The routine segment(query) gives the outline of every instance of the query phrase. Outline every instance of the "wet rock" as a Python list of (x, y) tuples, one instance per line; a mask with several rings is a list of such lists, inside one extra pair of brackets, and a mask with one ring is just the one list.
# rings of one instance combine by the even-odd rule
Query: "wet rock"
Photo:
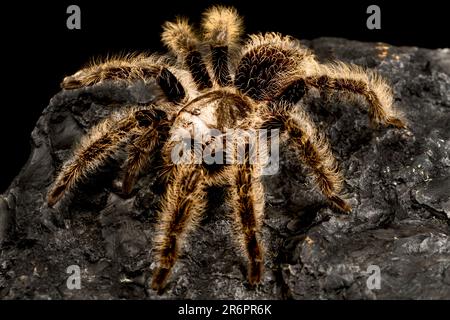
[[(117, 191), (117, 164), (112, 164), (51, 210), (45, 203), (45, 196), (59, 166), (70, 156), (72, 147), (90, 127), (119, 107), (157, 101), (159, 94), (155, 86), (139, 83), (132, 85), (105, 84), (79, 90), (61, 92), (54, 96), (32, 132), (32, 151), (29, 160), (0, 200), (0, 298), (60, 299), (160, 298), (273, 299), (366, 299), (405, 298), (450, 299), (450, 202), (450, 53), (448, 49), (434, 50), (324, 38), (304, 43), (316, 51), (322, 61), (337, 59), (376, 69), (393, 84), (397, 106), (404, 111), (408, 119), (409, 130), (371, 129), (364, 108), (323, 100), (319, 97), (306, 98), (307, 109), (318, 126), (329, 136), (345, 177), (346, 195), (354, 208), (351, 214), (343, 215), (330, 209), (306, 176), (306, 171), (288, 147), (282, 148), (279, 173), (264, 178), (267, 202), (263, 233), (266, 250), (265, 272), (262, 284), (256, 288), (249, 287), (245, 279), (245, 262), (235, 248), (225, 206), (220, 201), (223, 197), (218, 190), (212, 191), (209, 213), (187, 243), (164, 294), (160, 297), (147, 286), (154, 267), (152, 244), (157, 207), (161, 194), (154, 168), (141, 178), (133, 195), (125, 200)], [(80, 266), (81, 290), (67, 288), (67, 268), (72, 265)]]

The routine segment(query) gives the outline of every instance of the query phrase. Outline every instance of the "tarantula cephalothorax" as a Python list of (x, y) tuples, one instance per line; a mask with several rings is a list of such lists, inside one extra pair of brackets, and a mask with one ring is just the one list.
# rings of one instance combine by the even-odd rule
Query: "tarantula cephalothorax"
[[(362, 97), (368, 107), (370, 118), (374, 124), (391, 125), (401, 128), (405, 126), (401, 116), (393, 109), (391, 89), (385, 81), (376, 74), (356, 66), (342, 63), (319, 64), (312, 53), (299, 45), (295, 39), (274, 33), (253, 35), (241, 46), (242, 21), (234, 9), (217, 6), (204, 12), (201, 36), (197, 35), (185, 19), (164, 23), (162, 40), (177, 58), (175, 62), (169, 58), (143, 54), (111, 59), (103, 63), (90, 66), (63, 80), (62, 87), (68, 90), (93, 85), (105, 81), (141, 81), (156, 80), (166, 99), (162, 104), (129, 108), (114, 114), (96, 126), (84, 137), (71, 159), (64, 164), (48, 195), (48, 206), (54, 206), (62, 196), (94, 172), (123, 146), (127, 147), (127, 158), (124, 166), (123, 191), (128, 194), (132, 189), (135, 181), (148, 165), (156, 149), (160, 150), (164, 166), (162, 171), (167, 183), (167, 189), (162, 201), (154, 244), (158, 266), (153, 273), (152, 289), (161, 291), (164, 287), (188, 233), (195, 227), (206, 207), (206, 194), (208, 186), (217, 185), (226, 186), (228, 191), (227, 201), (234, 226), (234, 233), (240, 248), (248, 260), (248, 282), (253, 285), (260, 282), (263, 268), (263, 249), (259, 235), (263, 218), (264, 192), (260, 179), (261, 171), (257, 163), (249, 163), (247, 150), (245, 162), (210, 167), (204, 163), (173, 163), (171, 156), (176, 139), (171, 138), (179, 128), (204, 132), (211, 130), (275, 128), (298, 149), (301, 161), (310, 168), (315, 184), (332, 205), (345, 212), (351, 211), (350, 206), (339, 196), (341, 180), (337, 165), (327, 141), (305, 114), (295, 105), (311, 88), (326, 93), (336, 92), (338, 96), (355, 101)], [(212, 139), (202, 142), (203, 148), (208, 146)]]

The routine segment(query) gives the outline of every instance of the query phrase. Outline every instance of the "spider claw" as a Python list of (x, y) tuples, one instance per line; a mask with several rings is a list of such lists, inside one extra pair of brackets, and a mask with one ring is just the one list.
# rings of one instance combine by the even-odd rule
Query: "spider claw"
[(329, 199), (333, 204), (335, 206), (340, 210), (344, 212), (344, 213), (348, 213), (352, 211), (352, 209), (350, 205), (344, 200), (338, 196), (334, 195), (329, 198)]
[(122, 190), (123, 194), (127, 195), (130, 194), (134, 186), (135, 182), (135, 181), (134, 177), (127, 174), (126, 174), (123, 180), (122, 185)]
[(50, 191), (47, 198), (47, 203), (50, 208), (51, 208), (61, 199), (63, 195), (65, 190), (65, 186), (58, 186)]
[(48, 207), (52, 208), (58, 201), (58, 199), (51, 198), (49, 197), (47, 201)]
[(167, 280), (170, 274), (171, 269), (165, 268), (158, 268), (153, 275), (153, 277), (151, 287), (154, 290), (158, 292), (158, 294), (162, 294), (166, 285)]
[(408, 128), (407, 127), (407, 125), (404, 121), (399, 118), (390, 118), (387, 120), (387, 124), (393, 126), (397, 128), (404, 129)]
[(262, 261), (253, 261), (255, 262), (250, 262), (248, 266), (248, 279), (249, 283), (252, 287), (255, 286), (261, 282), (261, 279), (263, 271), (263, 265)]
[(60, 85), (62, 89), (70, 90), (77, 89), (83, 86), (82, 82), (74, 77), (75, 76), (67, 76), (69, 77), (65, 77), (63, 81), (62, 81)]

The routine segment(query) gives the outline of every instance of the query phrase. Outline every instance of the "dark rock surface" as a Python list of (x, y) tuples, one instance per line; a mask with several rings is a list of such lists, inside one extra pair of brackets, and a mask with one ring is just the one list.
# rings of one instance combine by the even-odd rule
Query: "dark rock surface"
[[(149, 289), (147, 280), (155, 266), (152, 259), (152, 237), (157, 206), (161, 195), (153, 170), (141, 179), (133, 196), (125, 200), (115, 193), (113, 168), (121, 164), (113, 162), (92, 180), (53, 209), (49, 209), (44, 202), (47, 190), (63, 160), (68, 158), (74, 143), (96, 122), (121, 106), (149, 102), (156, 98), (155, 89), (138, 83), (130, 87), (106, 84), (80, 90), (60, 92), (49, 103), (32, 134), (32, 152), (28, 162), (0, 200), (0, 298), (63, 299), (139, 298), (312, 299), (450, 298), (450, 49), (429, 50), (410, 47), (402, 48), (337, 39), (325, 38), (304, 43), (315, 50), (322, 62), (334, 58), (376, 69), (393, 83), (397, 105), (405, 112), (410, 125), (409, 130), (371, 129), (365, 109), (354, 106), (324, 101), (317, 97), (307, 98), (310, 112), (317, 124), (327, 132), (346, 178), (346, 193), (354, 209), (350, 215), (342, 215), (329, 209), (320, 194), (313, 190), (302, 166), (287, 148), (282, 149), (280, 173), (264, 178), (267, 201), (263, 232), (266, 245), (266, 269), (262, 284), (256, 289), (249, 288), (245, 279), (245, 263), (234, 248), (220, 192), (211, 192), (211, 206), (200, 228), (193, 234), (176, 266), (166, 292), (161, 297)], [(68, 290), (66, 268), (77, 264), (81, 269), (81, 290)], [(370, 275), (367, 271), (370, 265), (379, 266), (381, 278), (380, 289), (369, 289), (366, 283)]]

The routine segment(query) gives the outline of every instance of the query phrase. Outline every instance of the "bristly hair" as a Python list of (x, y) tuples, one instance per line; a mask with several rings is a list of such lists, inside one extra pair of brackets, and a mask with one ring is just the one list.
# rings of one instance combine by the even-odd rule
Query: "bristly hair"
[(392, 125), (398, 127), (406, 127), (406, 122), (405, 118), (401, 112), (394, 108), (393, 101), (394, 101), (392, 89), (385, 79), (378, 74), (372, 71), (353, 64), (346, 64), (342, 62), (334, 62), (334, 63), (319, 65), (317, 69), (317, 73), (311, 77), (319, 81), (313, 86), (320, 88), (331, 90), (339, 90), (346, 94), (338, 96), (342, 99), (353, 100), (360, 95), (365, 99), (369, 106), (369, 114), (374, 124)]
[(211, 44), (215, 46), (230, 46), (235, 45), (243, 32), (243, 23), (242, 19), (234, 8), (219, 6), (214, 6), (206, 11), (203, 16), (202, 24), (204, 31), (204, 39)]
[(310, 51), (300, 46), (299, 42), (288, 36), (283, 36), (278, 33), (267, 33), (263, 34), (251, 35), (250, 38), (241, 50), (241, 58), (236, 71), (235, 80), (235, 85), (242, 91), (254, 99), (259, 101), (266, 100), (270, 101), (276, 96), (281, 93), (281, 90), (294, 79), (299, 76), (299, 71), (304, 64), (308, 61), (315, 62), (314, 57)]
[(130, 135), (132, 131), (137, 125), (136, 121), (135, 114), (141, 108), (131, 108), (125, 111), (117, 112), (91, 129), (89, 134), (83, 137), (74, 152), (74, 157), (63, 165), (48, 195), (48, 200), (49, 206), (53, 206), (66, 193), (72, 190), (78, 184), (89, 175), (96, 171), (106, 160), (115, 155), (120, 148), (122, 144)]
[(188, 18), (177, 17), (176, 22), (166, 22), (163, 26), (163, 31), (161, 37), (164, 44), (172, 51), (176, 54), (180, 54), (184, 55), (192, 50), (196, 50), (199, 44), (199, 40), (188, 22)]

